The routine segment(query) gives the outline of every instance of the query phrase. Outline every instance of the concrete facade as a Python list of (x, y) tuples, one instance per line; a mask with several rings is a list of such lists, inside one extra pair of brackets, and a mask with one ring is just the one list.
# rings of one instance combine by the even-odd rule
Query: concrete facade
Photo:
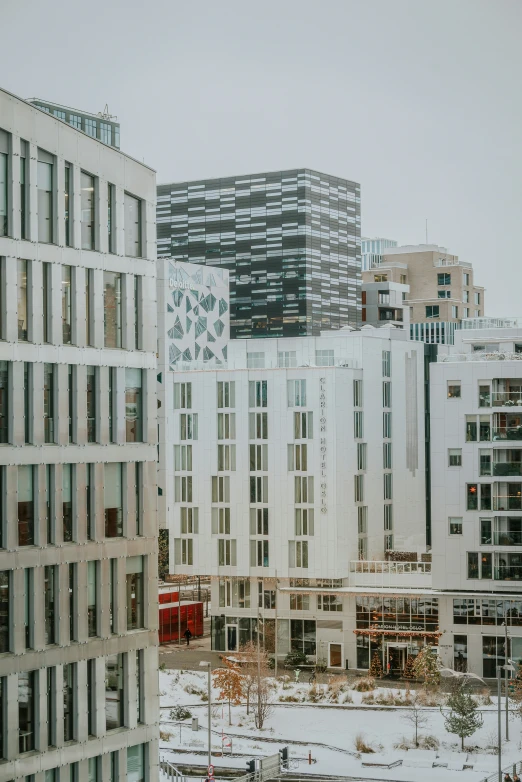
[(362, 316), (363, 324), (379, 327), (388, 324), (398, 328), (403, 328), (409, 331), (410, 309), (406, 301), (409, 293), (409, 286), (394, 282), (387, 281), (385, 282), (363, 282), (362, 289)]
[(444, 663), (454, 665), (461, 654), (470, 669), (482, 676), (495, 676), (495, 665), (505, 663), (505, 622), (509, 641), (508, 656), (522, 662), (522, 452), (520, 442), (522, 426), (522, 327), (462, 329), (455, 333), (455, 346), (439, 354), (438, 362), (430, 366), (433, 587), (444, 595), (441, 617), (441, 651)]
[[(0, 780), (76, 780), (157, 780), (158, 761), (156, 448), (156, 283), (155, 172), (6, 92), (0, 90), (0, 131), (7, 167), (6, 218), (0, 241), (0, 600)], [(126, 240), (132, 233), (138, 243), (128, 255)], [(85, 250), (86, 235), (92, 239), (93, 249)]]

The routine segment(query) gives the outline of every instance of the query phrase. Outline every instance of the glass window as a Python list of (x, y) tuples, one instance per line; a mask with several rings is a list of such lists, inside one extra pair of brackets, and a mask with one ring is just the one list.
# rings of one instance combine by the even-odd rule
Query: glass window
[(137, 350), (141, 349), (141, 340), (140, 338), (142, 326), (141, 319), (142, 283), (142, 277), (135, 274), (134, 279), (134, 349)]
[(112, 144), (112, 127), (110, 124), (100, 121), (100, 140), (104, 143), (110, 145)]
[[(8, 236), (8, 153), (0, 150), (0, 236)], [(0, 130), (0, 144), (3, 140), (4, 132)]]
[(438, 318), (440, 315), (440, 309), (439, 305), (429, 305), (427, 306), (426, 307), (426, 318)]
[(109, 253), (115, 253), (115, 235), (114, 218), (115, 210), (114, 206), (115, 202), (115, 189), (114, 184), (108, 183), (108, 191), (107, 195), (108, 203), (107, 224), (108, 234), (108, 249)]
[(99, 567), (97, 561), (89, 561), (87, 564), (87, 592), (88, 636), (93, 637), (98, 635), (98, 610), (97, 589), (98, 573)]
[(136, 630), (144, 627), (144, 606), (143, 601), (144, 597), (143, 566), (143, 556), (133, 556), (126, 559), (126, 582), (127, 604), (127, 630)]
[(94, 177), (82, 171), (80, 176), (81, 194), (81, 248), (85, 250), (91, 250), (95, 249), (95, 184)]
[(20, 465), (18, 468), (18, 546), (34, 545), (34, 488), (33, 465)]
[(64, 741), (71, 741), (75, 739), (75, 719), (76, 677), (76, 663), (70, 663), (63, 666), (63, 708), (64, 730)]
[(35, 671), (18, 672), (18, 723), (19, 745), (19, 752), (24, 753), (34, 750), (35, 746), (35, 707), (36, 703), (35, 680)]
[(449, 535), (462, 535), (462, 517), (449, 517)]
[(479, 578), (479, 554), (476, 552), (467, 552), (467, 579), (475, 579)]
[(8, 372), (9, 363), (6, 361), (0, 361), (0, 444), (4, 444), (8, 442), (9, 401), (8, 382), (9, 375)]
[(104, 343), (105, 347), (114, 348), (122, 348), (122, 300), (121, 296), (122, 286), (121, 274), (114, 272), (104, 272)]
[(10, 620), (10, 575), (9, 571), (0, 571), (0, 653), (8, 652), (10, 648), (9, 634)]
[(192, 384), (189, 382), (185, 383), (174, 383), (174, 409), (191, 409), (192, 393)]
[(132, 746), (127, 748), (127, 777), (128, 782), (145, 782), (145, 759), (144, 744)]
[(77, 623), (78, 609), (78, 586), (77, 571), (78, 567), (77, 563), (69, 563), (69, 625), (70, 641), (78, 641)]
[(112, 654), (105, 658), (105, 722), (106, 730), (112, 730), (123, 727), (124, 694), (123, 689), (124, 685), (123, 654)]
[(94, 273), (92, 269), (85, 268), (85, 303), (86, 325), (86, 344), (90, 347), (92, 344), (92, 337), (93, 333), (92, 324), (92, 316), (93, 310), (92, 306), (93, 276)]
[(97, 380), (97, 374), (96, 367), (92, 366), (87, 366), (86, 369), (87, 374), (86, 378), (87, 414), (87, 442), (92, 443), (96, 442), (97, 396), (96, 392)]
[(143, 425), (142, 370), (134, 368), (126, 368), (125, 373), (125, 400), (126, 422), (126, 442), (143, 442)]
[[(20, 229), (21, 233), (20, 234), (22, 239), (27, 239), (27, 193), (26, 189), (27, 171), (27, 164), (26, 160), (27, 156), (27, 143), (21, 139), (20, 146)], [(1, 194), (2, 187), (0, 183), (0, 192)], [(1, 159), (0, 161), (0, 170), (1, 168)], [(1, 179), (1, 172), (0, 174), (0, 181)]]
[(65, 227), (65, 242), (66, 246), (71, 246), (72, 242), (71, 241), (71, 216), (70, 212), (72, 204), (71, 194), (72, 176), (71, 168), (69, 163), (65, 163), (65, 174), (64, 197)]
[(122, 478), (122, 463), (106, 463), (104, 466), (104, 496), (105, 518), (105, 537), (121, 537), (123, 534), (123, 501)]
[(466, 491), (467, 489), (467, 510), (478, 510), (478, 484), (467, 484)]
[(44, 571), (44, 612), (45, 642), (47, 646), (56, 643), (58, 614), (57, 610), (58, 588), (58, 570), (57, 566), (45, 566)]
[(297, 365), (296, 351), (279, 351), (278, 354), (278, 367), (296, 367)]
[(43, 339), (45, 344), (51, 342), (51, 313), (52, 309), (51, 304), (52, 276), (52, 264), (48, 262), (43, 262), (43, 285), (42, 289), (43, 299)]
[(17, 307), (18, 329), (18, 341), (28, 341), (28, 275), (30, 264), (27, 260), (21, 259), (17, 259)]
[(97, 138), (97, 124), (96, 120), (85, 118), (85, 130), (86, 134), (92, 137)]
[(450, 383), (448, 386), (447, 397), (450, 398), (461, 398), (461, 386), (460, 384), (456, 384)]
[(291, 407), (298, 406), (305, 407), (307, 403), (306, 398), (306, 380), (287, 380), (288, 402), (288, 406)]
[(450, 285), (451, 283), (451, 274), (447, 273), (438, 273), (437, 276), (437, 285), (441, 286)]
[(61, 291), (62, 307), (62, 339), (64, 344), (71, 344), (72, 302), (72, 267), (68, 265), (62, 265)]
[(53, 243), (53, 241), (53, 169), (53, 164), (51, 163), (38, 160), (37, 167), (37, 195), (38, 217), (38, 242)]
[(73, 539), (73, 509), (72, 502), (73, 492), (72, 488), (73, 474), (73, 468), (71, 464), (62, 464), (62, 504), (63, 526), (63, 536), (64, 542), (71, 542)]
[(247, 353), (247, 368), (251, 369), (264, 368), (265, 366), (265, 354), (261, 352), (254, 352), (250, 353)]
[(125, 227), (124, 225), (125, 241), (125, 255), (132, 257), (140, 257), (142, 253), (141, 250), (141, 201), (125, 192), (124, 197)]
[(448, 462), (450, 467), (458, 467), (462, 466), (462, 449), (448, 449)]
[(54, 364), (45, 363), (44, 366), (44, 386), (43, 390), (44, 400), (44, 439), (45, 443), (54, 443), (55, 404), (54, 383)]

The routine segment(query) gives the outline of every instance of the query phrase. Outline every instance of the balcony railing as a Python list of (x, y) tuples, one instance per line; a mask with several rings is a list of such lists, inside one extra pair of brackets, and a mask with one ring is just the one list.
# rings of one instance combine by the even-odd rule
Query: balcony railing
[(503, 440), (522, 440), (522, 426), (505, 427), (499, 426), (493, 426), (492, 431), (494, 441)]
[(507, 581), (517, 581), (522, 580), (522, 566), (518, 565), (500, 565), (496, 567), (495, 566), (494, 575), (495, 580)]
[(476, 351), (476, 352), (442, 355), (444, 354), (438, 354), (437, 361), (441, 363), (456, 363), (469, 362), (492, 361), (522, 361), (522, 353), (503, 352), (497, 351), (488, 353), (486, 352)]
[(349, 580), (350, 586), (401, 587), (418, 589), (431, 587), (431, 563), (415, 562), (369, 561), (350, 561), (350, 575)]
[(499, 511), (522, 510), (522, 496), (503, 495), (499, 496), (493, 496), (493, 510)]
[(378, 302), (379, 304), (383, 304), (385, 305), (390, 303), (390, 294), (388, 293), (379, 293), (378, 296)]
[(493, 464), (493, 476), (522, 476), (522, 462), (518, 461), (511, 461), (509, 462), (499, 462)]
[(92, 443), (96, 442), (96, 418), (87, 418), (87, 442)]
[(491, 395), (492, 399), (492, 406), (507, 406), (509, 407), (518, 406), (522, 407), (522, 391), (493, 391)]
[(503, 531), (499, 530), (494, 532), (494, 545), (507, 546), (522, 546), (522, 531), (516, 531), (518, 530), (510, 531)]

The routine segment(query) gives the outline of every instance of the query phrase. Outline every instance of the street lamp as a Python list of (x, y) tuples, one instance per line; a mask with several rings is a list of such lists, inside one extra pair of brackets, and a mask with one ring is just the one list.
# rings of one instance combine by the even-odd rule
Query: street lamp
[(211, 661), (202, 661), (198, 664), (202, 667), (206, 667), (208, 671), (208, 766), (211, 767)]

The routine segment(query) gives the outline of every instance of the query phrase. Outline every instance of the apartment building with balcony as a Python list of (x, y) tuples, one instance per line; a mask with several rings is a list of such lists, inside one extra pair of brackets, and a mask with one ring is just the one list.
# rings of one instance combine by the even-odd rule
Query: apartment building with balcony
[(155, 174), (151, 169), (7, 92), (0, 89), (0, 782), (112, 782), (156, 780), (158, 767), (156, 449), (156, 289)]
[[(522, 662), (522, 322), (512, 319), (507, 323), (481, 319), (467, 322), (455, 335), (455, 346), (448, 351), (440, 352), (437, 363), (431, 365), (431, 436), (433, 588), (444, 595), (441, 628), (444, 632), (441, 650), (446, 665), (458, 661), (484, 676), (494, 676), (498, 665), (511, 658)], [(506, 624), (508, 637), (507, 654), (505, 647)]]
[(458, 260), (458, 256), (448, 253), (446, 248), (435, 245), (416, 245), (385, 248), (380, 258), (373, 261), (370, 270), (362, 273), (363, 283), (397, 283), (410, 286), (404, 303), (409, 309), (410, 330), (412, 338), (431, 343), (452, 344), (455, 330), (462, 319), (482, 317), (484, 313), (484, 288), (475, 284), (473, 267), (471, 263)]
[[(403, 667), (406, 647), (401, 633), (405, 626), (413, 630), (412, 648), (434, 640), (437, 600), (418, 591), (429, 583), (429, 562), (420, 561), (425, 552), (424, 345), (410, 341), (404, 330), (365, 327), (358, 331), (347, 328), (313, 337), (229, 341), (226, 355), (209, 361), (180, 359), (170, 367), (168, 344), (160, 374), (164, 397), (160, 457), (160, 484), (167, 495), (165, 510), (170, 536), (170, 568), (172, 573), (211, 576), (212, 647), (217, 650), (234, 651), (260, 633), (267, 650), (276, 653), (275, 623), (277, 614), (277, 655), (280, 663), (290, 649), (305, 651), (313, 659), (324, 659), (330, 668), (368, 668), (370, 652), (380, 648), (385, 666), (390, 658)], [(181, 326), (187, 305), (164, 284), (167, 324), (178, 304)], [(395, 565), (384, 560), (398, 550), (413, 552), (416, 562)], [(207, 300), (208, 293), (195, 285), (190, 305)], [(174, 269), (163, 272), (177, 281)]]
[(382, 282), (363, 282), (362, 287), (362, 324), (378, 327), (389, 324), (397, 328), (404, 328), (409, 334), (409, 327), (410, 309), (406, 301), (409, 293), (409, 286), (389, 281)]

